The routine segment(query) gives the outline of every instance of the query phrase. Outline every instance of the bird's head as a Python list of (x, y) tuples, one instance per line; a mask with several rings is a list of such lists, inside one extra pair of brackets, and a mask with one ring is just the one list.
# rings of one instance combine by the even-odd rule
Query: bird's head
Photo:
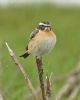
[(43, 21), (39, 23), (37, 28), (40, 30), (45, 31), (51, 31), (51, 26), (49, 22), (47, 21)]

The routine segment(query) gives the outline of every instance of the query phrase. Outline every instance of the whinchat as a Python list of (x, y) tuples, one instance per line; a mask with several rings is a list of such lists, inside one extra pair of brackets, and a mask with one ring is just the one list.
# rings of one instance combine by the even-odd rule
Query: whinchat
[(27, 58), (30, 54), (32, 54), (36, 57), (40, 58), (41, 57), (45, 54), (46, 54), (52, 50), (52, 48), (54, 48), (56, 41), (56, 36), (54, 32), (52, 31), (50, 23), (47, 21), (44, 21), (40, 22), (35, 30), (33, 31), (32, 32), (30, 36), (28, 44), (26, 48), (26, 52), (19, 57)]

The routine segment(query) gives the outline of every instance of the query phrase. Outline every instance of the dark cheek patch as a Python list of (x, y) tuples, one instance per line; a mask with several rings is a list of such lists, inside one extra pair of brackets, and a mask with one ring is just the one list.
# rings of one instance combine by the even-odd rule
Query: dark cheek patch
[(39, 28), (37, 29), (44, 30), (45, 28), (45, 26), (41, 25), (37, 27)]
[(41, 26), (41, 30), (44, 30), (45, 29), (44, 25), (42, 28)]

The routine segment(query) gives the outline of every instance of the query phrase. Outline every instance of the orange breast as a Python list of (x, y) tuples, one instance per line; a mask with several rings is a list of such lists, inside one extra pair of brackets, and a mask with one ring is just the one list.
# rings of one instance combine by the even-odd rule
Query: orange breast
[(39, 31), (39, 32), (36, 36), (35, 38), (44, 38), (51, 37), (49, 38), (54, 37), (55, 33), (52, 31), (46, 32), (48, 31)]
[(34, 48), (36, 48), (37, 45), (39, 45), (39, 43), (47, 38), (53, 39), (55, 37), (55, 33), (52, 31), (47, 32), (43, 31), (39, 31), (38, 35), (37, 33), (36, 36), (31, 40), (30, 41), (28, 45), (28, 49), (30, 53), (32, 52)]

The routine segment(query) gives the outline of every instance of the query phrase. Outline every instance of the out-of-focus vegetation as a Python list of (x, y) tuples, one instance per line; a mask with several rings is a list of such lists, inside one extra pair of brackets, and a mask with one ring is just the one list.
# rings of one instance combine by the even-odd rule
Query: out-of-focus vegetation
[[(19, 55), (23, 53), (25, 50), (26, 45), (28, 41), (29, 36), (32, 30), (34, 30), (38, 23), (39, 22), (42, 20), (48, 20), (51, 22), (52, 26), (52, 28), (56, 34), (57, 38), (57, 42), (55, 47), (53, 51), (50, 54), (43, 57), (45, 77), (48, 72), (50, 76), (51, 71), (52, 73), (53, 71), (53, 77), (57, 77), (58, 76), (63, 75), (71, 71), (75, 66), (77, 62), (80, 55), (80, 9), (72, 8), (64, 8), (56, 7), (52, 5), (40, 5), (36, 6), (32, 5), (30, 6), (8, 7), (4, 8), (0, 8), (0, 54), (2, 66), (0, 70), (1, 74), (2, 73), (0, 81), (2, 82), (1, 86), (5, 96), (5, 100), (32, 100), (32, 98), (30, 99), (28, 98), (29, 94), (28, 88), (27, 88), (24, 80), (22, 76), (12, 61), (9, 55), (5, 45), (5, 41), (7, 41), (16, 54), (21, 63), (25, 66), (24, 67), (29, 75), (30, 79), (31, 79), (34, 86), (36, 89), (38, 85), (39, 86), (37, 71), (37, 70), (34, 57), (30, 56), (29, 58), (24, 60), (24, 59), (19, 58)], [(52, 90), (53, 98), (56, 93), (58, 89), (62, 86), (62, 82), (61, 84), (55, 85), (53, 85)], [(80, 100), (80, 96), (76, 98), (76, 100)]]

